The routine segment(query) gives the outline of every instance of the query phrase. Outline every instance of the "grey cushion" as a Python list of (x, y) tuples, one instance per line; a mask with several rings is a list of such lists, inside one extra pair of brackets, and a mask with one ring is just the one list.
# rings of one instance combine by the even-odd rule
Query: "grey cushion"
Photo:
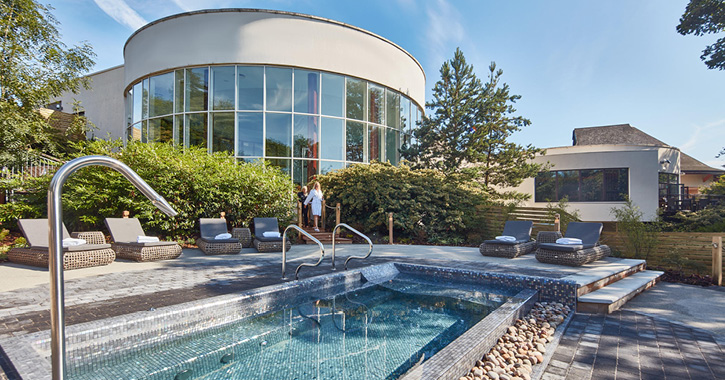
[(592, 244), (581, 244), (583, 245), (575, 244), (567, 244), (545, 243), (537, 244), (539, 248), (558, 251), (567, 252), (575, 252), (584, 249), (592, 248), (596, 245)]
[(138, 236), (145, 236), (145, 234), (139, 220), (136, 218), (106, 218), (104, 222), (112, 237), (114, 242), (121, 243), (127, 243), (136, 242)]
[[(19, 219), (18, 224), (22, 232), (26, 239), (27, 243), (30, 247), (49, 247), (49, 229), (48, 218), (44, 219)], [(62, 226), (62, 239), (70, 238), (68, 231), (64, 224)]]
[(493, 239), (495, 240), (487, 240), (483, 242), (486, 244), (491, 244), (510, 245), (515, 245), (525, 243), (529, 241), (530, 240), (527, 240), (505, 241), (497, 240)]
[(277, 218), (254, 218), (253, 221), (255, 230), (254, 231), (255, 237), (260, 238), (258, 237), (262, 237), (263, 233), (270, 231), (275, 232), (279, 232), (278, 222)]
[(501, 235), (508, 236), (513, 236), (519, 241), (527, 242), (532, 239), (530, 237), (533, 225), (533, 221), (507, 221), (505, 224), (503, 234)]
[(160, 246), (164, 246), (177, 245), (177, 243), (173, 241), (161, 241), (157, 242), (147, 242), (141, 243), (133, 242), (129, 242), (117, 243), (119, 244), (131, 246), (144, 247)]
[(226, 219), (218, 218), (200, 218), (199, 222), (201, 235), (202, 238), (210, 238), (212, 239), (219, 234), (228, 233)]
[(226, 239), (214, 239), (212, 236), (211, 238), (207, 237), (201, 237), (202, 240), (208, 243), (239, 243), (239, 239), (234, 238)]
[[(81, 244), (83, 245), (78, 245), (66, 247), (62, 247), (64, 252), (76, 252), (87, 251), (112, 248), (110, 244)], [(46, 246), (33, 246), (33, 248), (50, 249)]]
[(267, 237), (259, 235), (255, 235), (255, 239), (261, 242), (273, 242), (282, 241), (282, 237)]
[(602, 223), (574, 222), (570, 222), (567, 227), (565, 237), (570, 238), (577, 238), (582, 240), (583, 244), (587, 245), (588, 244), (594, 245), (598, 243), (603, 227)]

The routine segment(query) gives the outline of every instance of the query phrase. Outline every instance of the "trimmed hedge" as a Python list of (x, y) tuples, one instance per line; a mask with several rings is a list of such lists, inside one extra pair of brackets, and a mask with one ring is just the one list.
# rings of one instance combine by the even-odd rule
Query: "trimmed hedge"
[[(435, 170), (414, 170), (404, 164), (397, 167), (388, 163), (372, 162), (374, 163), (356, 165), (329, 173), (318, 177), (328, 205), (333, 205), (339, 201), (342, 206), (341, 221), (367, 234), (376, 234), (387, 237), (388, 226), (387, 213), (394, 212), (394, 240), (403, 243), (409, 242), (458, 245), (467, 243), (480, 244), (480, 242), (468, 242), (467, 237), (470, 231), (479, 230), (483, 221), (476, 213), (477, 206), (486, 203), (487, 196), (478, 185), (463, 182), (452, 176), (446, 176)], [(334, 213), (327, 214), (334, 218)]]
[[(129, 210), (132, 216), (140, 219), (147, 233), (183, 239), (198, 235), (198, 219), (202, 217), (218, 217), (220, 212), (226, 212), (226, 217), (232, 227), (247, 225), (255, 217), (277, 216), (281, 225), (293, 221), (292, 184), (288, 176), (276, 168), (259, 163), (238, 162), (227, 153), (208, 154), (204, 148), (178, 148), (166, 143), (129, 143), (124, 149), (120, 141), (97, 141), (80, 143), (78, 156), (101, 154), (118, 159), (130, 167), (173, 206), (179, 214), (172, 219), (157, 209), (127, 180), (118, 172), (107, 167), (84, 167), (69, 177), (63, 189), (63, 202), (64, 220), (72, 230), (104, 229), (103, 220), (107, 217), (121, 217), (123, 210)], [(23, 217), (32, 218), (43, 217), (47, 214), (46, 195), (51, 175), (32, 179), (8, 181), (4, 186), (24, 189), (16, 198), (17, 202), (0, 205), (1, 221), (13, 227), (15, 219)]]

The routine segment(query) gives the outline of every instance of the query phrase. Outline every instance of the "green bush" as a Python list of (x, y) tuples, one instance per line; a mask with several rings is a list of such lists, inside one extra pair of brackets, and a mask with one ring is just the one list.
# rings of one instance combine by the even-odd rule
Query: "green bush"
[(394, 239), (399, 242), (408, 242), (462, 245), (471, 229), (480, 228), (475, 207), (484, 203), (487, 198), (485, 193), (477, 185), (460, 182), (451, 176), (445, 176), (440, 172), (433, 170), (413, 170), (403, 164), (397, 167), (387, 163), (374, 162), (368, 165), (356, 165), (320, 176), (319, 179), (328, 205), (333, 205), (338, 202), (342, 205), (341, 220), (364, 233), (387, 237), (388, 231), (388, 212), (394, 212)]
[[(103, 220), (107, 217), (121, 217), (123, 210), (129, 210), (132, 216), (139, 218), (147, 233), (165, 236), (180, 240), (198, 234), (198, 219), (202, 217), (218, 217), (223, 210), (232, 227), (247, 225), (255, 217), (275, 216), (281, 218), (280, 224), (292, 221), (292, 185), (289, 177), (276, 168), (259, 163), (253, 164), (235, 161), (228, 153), (209, 154), (202, 148), (177, 148), (165, 143), (130, 143), (124, 149), (120, 141), (98, 141), (79, 143), (79, 156), (99, 154), (119, 159), (130, 167), (173, 206), (179, 214), (172, 218), (159, 211), (127, 180), (118, 172), (109, 168), (94, 166), (80, 169), (69, 178), (63, 188), (64, 221), (71, 230), (87, 230), (103, 228)], [(42, 217), (47, 214), (46, 197), (50, 176), (22, 181), (23, 192), (16, 197), (17, 203), (0, 204), (0, 215), (4, 215), (3, 222), (21, 217)]]
[(625, 236), (625, 247), (627, 251), (624, 255), (631, 258), (648, 260), (650, 254), (654, 252), (659, 244), (657, 223), (644, 223), (642, 220), (645, 214), (637, 207), (628, 196), (625, 200), (625, 205), (620, 208), (612, 208), (611, 213), (615, 218), (617, 222), (617, 228), (623, 232)]
[(679, 211), (674, 215), (667, 217), (663, 225), (663, 229), (667, 231), (688, 232), (721, 232), (725, 231), (725, 206), (719, 206), (700, 210), (695, 212), (685, 211)]

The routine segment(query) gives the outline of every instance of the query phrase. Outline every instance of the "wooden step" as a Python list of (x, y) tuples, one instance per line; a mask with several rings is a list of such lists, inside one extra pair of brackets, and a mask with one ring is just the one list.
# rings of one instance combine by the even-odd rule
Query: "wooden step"
[(618, 309), (635, 296), (653, 286), (657, 283), (660, 277), (665, 272), (645, 270), (640, 272), (635, 273), (627, 277), (597, 290), (584, 295), (578, 298), (577, 308), (577, 312), (608, 314)]
[[(311, 231), (309, 233), (323, 244), (332, 244), (332, 232), (317, 232)], [(335, 244), (352, 244), (352, 239), (337, 237), (335, 240)], [(302, 235), (302, 242), (305, 244), (309, 244), (309, 239), (306, 235)]]
[(563, 279), (575, 281), (579, 287), (577, 295), (580, 297), (587, 294), (602, 288), (638, 272), (645, 270), (646, 264), (645, 260), (627, 259), (623, 259), (605, 263), (596, 262), (598, 264), (594, 267), (563, 278)]

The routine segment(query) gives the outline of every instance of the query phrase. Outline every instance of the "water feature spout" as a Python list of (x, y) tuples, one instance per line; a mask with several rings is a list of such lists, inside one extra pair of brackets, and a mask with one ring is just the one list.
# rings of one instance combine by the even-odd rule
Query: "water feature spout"
[(117, 160), (106, 156), (85, 156), (70, 161), (60, 167), (52, 179), (48, 191), (48, 205), (49, 239), (50, 244), (49, 251), (50, 288), (51, 298), (51, 352), (52, 380), (62, 380), (66, 379), (65, 368), (66, 351), (65, 346), (64, 291), (63, 268), (62, 227), (62, 187), (68, 177), (80, 168), (88, 166), (104, 166), (109, 167), (121, 173), (137, 188), (158, 208), (168, 216), (174, 216), (178, 214), (168, 203), (128, 166)]

